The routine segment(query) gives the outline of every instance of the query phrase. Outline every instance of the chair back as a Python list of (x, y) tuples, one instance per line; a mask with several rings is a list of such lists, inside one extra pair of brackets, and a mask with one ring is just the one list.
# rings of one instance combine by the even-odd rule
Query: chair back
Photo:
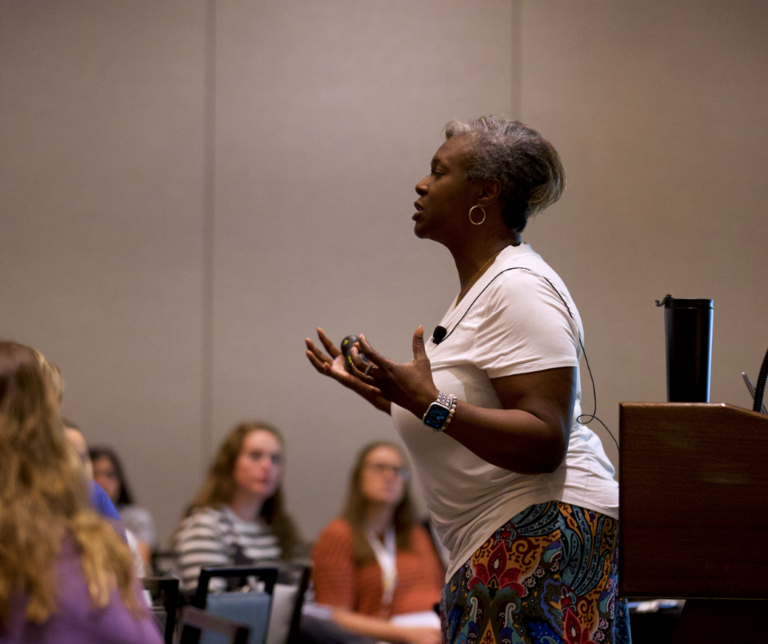
[[(209, 613), (249, 625), (250, 631), (248, 644), (265, 644), (269, 627), (273, 596), (278, 574), (277, 567), (234, 566), (219, 568), (213, 567), (201, 569), (197, 590), (193, 603), (197, 608), (206, 609)], [(250, 577), (258, 579), (262, 587), (258, 590), (247, 592), (236, 591), (213, 594), (208, 594), (209, 581), (213, 578), (238, 579), (245, 585)], [(201, 637), (200, 644), (217, 644), (216, 635), (207, 634)]]
[(164, 637), (165, 644), (172, 644), (176, 621), (176, 614), (180, 604), (179, 587), (179, 582), (178, 578), (154, 577), (142, 578), (144, 588), (151, 596), (151, 611)]
[(150, 563), (151, 571), (153, 576), (164, 577), (172, 574), (177, 567), (177, 553), (172, 550), (159, 550), (153, 549), (151, 553), (151, 559)]
[(302, 608), (306, 591), (308, 587), (311, 573), (311, 565), (306, 563), (280, 562), (279, 567), (278, 579), (274, 592), (270, 622), (266, 644), (294, 644), (299, 636), (299, 632)]
[(248, 626), (223, 617), (217, 616), (192, 606), (184, 606), (180, 626), (179, 644), (197, 644), (201, 631), (204, 635), (220, 638), (215, 641), (225, 644), (248, 644), (249, 630)]

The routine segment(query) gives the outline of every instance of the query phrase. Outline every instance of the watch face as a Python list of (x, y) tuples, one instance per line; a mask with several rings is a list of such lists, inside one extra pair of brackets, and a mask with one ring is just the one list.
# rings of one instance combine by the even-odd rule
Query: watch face
[(449, 409), (436, 403), (432, 403), (424, 419), (424, 424), (425, 424), (435, 429), (441, 429), (444, 423), (449, 414)]

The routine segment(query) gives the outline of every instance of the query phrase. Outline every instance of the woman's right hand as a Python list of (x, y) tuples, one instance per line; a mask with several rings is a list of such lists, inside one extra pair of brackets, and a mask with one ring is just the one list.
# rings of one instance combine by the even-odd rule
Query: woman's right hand
[(363, 382), (358, 378), (346, 371), (344, 357), (340, 349), (330, 340), (322, 329), (318, 327), (317, 334), (327, 354), (320, 349), (307, 337), (305, 341), (307, 347), (306, 356), (318, 372), (334, 379), (363, 397), (377, 408), (389, 414), (391, 410), (391, 403), (380, 396), (378, 390)]

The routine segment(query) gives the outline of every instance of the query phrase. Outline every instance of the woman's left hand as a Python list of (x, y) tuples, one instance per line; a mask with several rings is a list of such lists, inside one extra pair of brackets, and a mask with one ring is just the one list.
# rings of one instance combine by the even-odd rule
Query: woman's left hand
[(432, 378), (430, 362), (425, 350), (423, 326), (419, 326), (413, 336), (413, 360), (407, 363), (397, 363), (377, 353), (363, 335), (359, 336), (360, 351), (372, 364), (370, 368), (361, 361), (354, 348), (352, 362), (356, 376), (379, 391), (384, 398), (410, 411), (418, 417), (423, 416), (430, 404), (436, 400), (439, 392)]

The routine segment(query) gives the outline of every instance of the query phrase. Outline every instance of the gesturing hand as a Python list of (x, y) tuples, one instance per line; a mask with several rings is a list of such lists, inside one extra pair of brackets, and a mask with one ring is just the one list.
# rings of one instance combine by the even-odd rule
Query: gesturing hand
[(437, 397), (439, 392), (433, 382), (430, 364), (424, 344), (424, 326), (419, 326), (413, 336), (413, 360), (407, 363), (397, 363), (381, 355), (374, 350), (363, 334), (360, 335), (360, 350), (374, 366), (367, 368), (353, 350), (352, 359), (354, 374), (361, 382), (371, 387), (385, 399), (402, 407), (421, 417), (429, 406)]
[[(308, 337), (305, 341), (307, 348), (306, 354), (309, 360), (318, 372), (336, 380), (346, 387), (356, 392), (370, 402), (379, 409), (388, 413), (390, 412), (390, 405), (388, 401), (381, 397), (379, 390), (347, 371), (344, 362), (344, 357), (340, 349), (330, 340), (322, 329), (318, 327), (317, 332), (320, 340), (327, 353), (323, 353)], [(358, 363), (363, 364), (359, 357), (354, 356)]]

